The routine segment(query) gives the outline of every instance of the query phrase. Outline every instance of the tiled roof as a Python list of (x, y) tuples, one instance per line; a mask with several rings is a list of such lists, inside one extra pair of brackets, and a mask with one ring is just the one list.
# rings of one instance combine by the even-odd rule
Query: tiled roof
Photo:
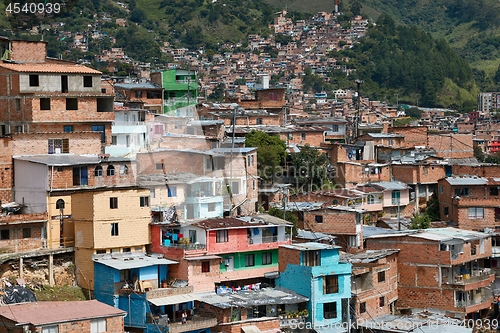
[(78, 74), (102, 74), (101, 72), (91, 68), (85, 66), (74, 64), (30, 64), (27, 63), (25, 64), (9, 63), (0, 63), (0, 68), (3, 68), (18, 72), (33, 73), (55, 73)]
[(7, 305), (0, 307), (0, 316), (13, 321), (18, 324), (31, 324), (36, 326), (66, 322), (118, 316), (124, 316), (126, 312), (95, 300), (87, 301), (70, 301), (48, 302), (38, 302)]

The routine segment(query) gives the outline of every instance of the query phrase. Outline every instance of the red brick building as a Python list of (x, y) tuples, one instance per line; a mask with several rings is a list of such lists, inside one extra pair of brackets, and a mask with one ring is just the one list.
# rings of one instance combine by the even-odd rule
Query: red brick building
[(494, 229), (500, 225), (499, 191), (500, 181), (498, 178), (489, 178), (472, 176), (446, 177), (438, 181), (438, 199), (440, 203), (440, 216), (442, 221), (453, 221), (460, 229), (477, 230), (482, 230), (486, 228), (490, 228)]
[(451, 228), (437, 228), (399, 233), (372, 235), (365, 238), (367, 249), (374, 249), (381, 250), (390, 249), (399, 250), (397, 261), (399, 278), (398, 285), (398, 300), (396, 304), (396, 309), (421, 308), (433, 308), (445, 311), (451, 316), (473, 318), (477, 315), (484, 316), (489, 312), (493, 297), (491, 285), (495, 277), (489, 268), (489, 259), (492, 254), (491, 235), (477, 232)]
[(88, 301), (73, 301), (23, 303), (7, 305), (0, 307), (0, 317), (2, 324), (0, 327), (0, 333), (24, 333), (28, 331), (33, 333), (52, 332), (66, 332), (70, 333), (89, 332), (124, 333), (124, 318), (126, 312), (95, 300)]
[(353, 296), (351, 299), (351, 309), (355, 309), (354, 317), (357, 322), (361, 323), (380, 316), (390, 314), (395, 314), (396, 310), (396, 304), (398, 297), (398, 250), (367, 250), (357, 254), (341, 253), (341, 262), (347, 262), (352, 264), (351, 289)]

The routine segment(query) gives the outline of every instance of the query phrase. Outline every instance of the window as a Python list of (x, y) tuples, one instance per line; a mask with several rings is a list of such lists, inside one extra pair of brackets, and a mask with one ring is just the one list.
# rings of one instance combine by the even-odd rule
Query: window
[(471, 219), (483, 219), (484, 217), (484, 208), (482, 207), (469, 207), (468, 210), (468, 218)]
[(338, 276), (336, 275), (331, 275), (329, 276), (325, 276), (324, 279), (324, 284), (323, 288), (324, 294), (329, 294), (338, 293), (339, 291)]
[(18, 98), (16, 98), (15, 101), (15, 107), (16, 111), (20, 111), (21, 105), (21, 100)]
[(119, 232), (118, 227), (118, 223), (111, 223), (111, 236), (118, 236)]
[(302, 253), (303, 259), (303, 265), (306, 266), (321, 266), (320, 253), (319, 251), (305, 251)]
[(128, 174), (128, 167), (125, 165), (121, 165), (120, 168), (120, 175)]
[(301, 140), (305, 140), (306, 138), (306, 133), (301, 133)]
[(262, 125), (262, 118), (256, 118), (256, 125)]
[(65, 201), (62, 199), (58, 199), (56, 202), (56, 209), (64, 209), (65, 207)]
[(99, 177), (103, 176), (103, 170), (102, 166), (98, 166), (100, 165), (96, 166), (95, 170), (94, 171), (94, 175), (95, 177)]
[(131, 252), (131, 248), (130, 247), (127, 247), (123, 248), (122, 252), (125, 253), (130, 253)]
[(201, 269), (202, 273), (206, 273), (210, 272), (210, 262), (208, 261), (202, 261), (201, 264)]
[(66, 133), (73, 132), (74, 130), (74, 129), (73, 125), (64, 125), (63, 130)]
[(449, 214), (449, 207), (444, 207), (443, 210), (443, 214), (446, 216), (450, 215)]
[(86, 87), (91, 87), (93, 86), (92, 77), (93, 76), (83, 76), (83, 86)]
[(48, 154), (50, 154), (69, 153), (69, 139), (48, 139)]
[(154, 134), (163, 134), (163, 125), (154, 125)]
[(337, 303), (335, 302), (331, 302), (333, 303), (324, 303), (323, 306), (324, 319), (332, 319), (337, 318)]
[(177, 197), (177, 186), (175, 185), (169, 185), (167, 188), (168, 193), (168, 197)]
[(371, 194), (367, 196), (367, 204), (373, 204), (375, 203), (375, 199), (374, 195)]
[(379, 307), (383, 307), (385, 304), (385, 297), (383, 296), (379, 298)]
[(153, 188), (154, 189), (150, 189), (150, 198), (155, 198), (155, 189)]
[(321, 215), (315, 215), (315, 222), (318, 223), (323, 223), (323, 216)]
[(101, 134), (101, 143), (105, 143), (106, 140), (105, 135), (105, 126), (103, 125), (92, 125), (91, 128), (92, 132), (100, 132)]
[(149, 197), (147, 196), (141, 196), (140, 199), (140, 207), (149, 207)]
[(378, 282), (381, 283), (379, 282), (384, 282), (385, 280), (385, 271), (380, 271), (382, 272), (378, 272)]
[(360, 303), (359, 311), (360, 313), (361, 314), (366, 312), (366, 302), (361, 302), (363, 303)]
[(80, 167), (73, 167), (73, 186), (84, 186), (88, 185), (88, 170), (87, 166), (82, 166)]
[(34, 74), (30, 74), (32, 75), (29, 75), (29, 86), (32, 87), (38, 87), (39, 85), (39, 75)]
[(115, 174), (115, 170), (113, 165), (109, 165), (107, 168), (107, 176), (114, 176)]
[(255, 266), (255, 255), (253, 254), (246, 254), (245, 257), (245, 267), (250, 267)]
[(42, 327), (42, 333), (58, 333), (58, 326), (56, 325), (52, 325), (54, 326), (46, 326)]
[(499, 191), (498, 187), (490, 187), (490, 195), (494, 196), (498, 196)]
[(31, 238), (31, 228), (23, 228), (22, 230), (23, 238)]
[(232, 182), (231, 191), (233, 195), (238, 194), (239, 194), (239, 183), (237, 180), (236, 182)]
[(51, 107), (50, 98), (40, 98), (40, 110), (50, 110)]
[(66, 75), (61, 75), (61, 92), (63, 93), (67, 93), (68, 91), (68, 76)]
[(443, 192), (443, 186), (439, 186), (439, 193), (442, 194)]
[(333, 124), (332, 127), (332, 131), (335, 132), (339, 132), (339, 125), (337, 124)]
[(269, 96), (269, 101), (276, 101), (278, 100), (278, 96), (276, 92), (270, 92), (268, 96)]
[(110, 197), (110, 209), (117, 209), (118, 207), (118, 198), (116, 197)]
[(155, 166), (156, 170), (162, 170), (163, 168), (163, 163), (156, 163)]
[(216, 243), (219, 243), (228, 242), (228, 230), (217, 230), (216, 233)]
[(66, 110), (78, 110), (78, 99), (76, 98), (66, 98)]
[(468, 196), (469, 194), (469, 189), (466, 187), (462, 188), (459, 188), (455, 189), (455, 195), (458, 196)]
[(131, 141), (130, 135), (126, 135), (126, 147), (130, 147)]
[(1, 230), (0, 231), (0, 240), (6, 240), (10, 239), (10, 230), (8, 229), (3, 229)]
[(392, 192), (392, 204), (395, 205), (400, 204), (400, 191), (396, 190), (395, 190), (393, 191)]
[(214, 212), (216, 209), (216, 204), (214, 203), (208, 203), (208, 211), (210, 212)]
[(138, 98), (142, 98), (142, 94), (143, 95), (141, 90), (135, 90), (135, 97)]
[(111, 144), (113, 145), (117, 145), (117, 136), (114, 136), (114, 134), (111, 138)]
[(272, 264), (272, 253), (270, 252), (265, 252), (263, 253), (262, 254), (262, 265), (268, 265)]

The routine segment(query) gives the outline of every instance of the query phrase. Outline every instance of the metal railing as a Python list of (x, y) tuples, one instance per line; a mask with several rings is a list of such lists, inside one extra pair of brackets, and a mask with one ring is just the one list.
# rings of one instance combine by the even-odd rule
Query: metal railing
[(162, 244), (162, 246), (167, 247), (178, 248), (186, 250), (202, 250), (206, 249), (206, 244), (191, 243), (187, 244), (171, 243), (169, 244)]

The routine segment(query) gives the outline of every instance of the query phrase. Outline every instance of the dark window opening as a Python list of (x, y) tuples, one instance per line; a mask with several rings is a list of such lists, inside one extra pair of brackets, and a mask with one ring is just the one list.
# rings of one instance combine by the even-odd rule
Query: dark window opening
[(337, 306), (336, 302), (331, 302), (333, 303), (324, 303), (323, 306), (324, 319), (332, 319), (337, 318)]
[(66, 110), (78, 110), (78, 99), (76, 98), (66, 98)]
[(23, 228), (22, 230), (23, 238), (31, 238), (31, 228)]
[(50, 98), (40, 98), (40, 110), (50, 110)]
[(38, 87), (39, 85), (39, 75), (33, 74), (31, 75), (29, 75), (29, 83), (30, 87)]
[(2, 229), (0, 232), (0, 240), (6, 240), (10, 239), (10, 230), (8, 229)]
[(110, 197), (110, 209), (117, 209), (118, 207), (118, 198), (116, 197)]
[(201, 264), (202, 264), (201, 271), (204, 273), (210, 272), (210, 262), (208, 261), (202, 261)]
[(338, 293), (339, 291), (338, 276), (336, 275), (332, 275), (330, 276), (325, 276), (324, 279), (324, 294), (329, 294)]
[(67, 93), (68, 91), (68, 76), (66, 75), (62, 75), (61, 78), (61, 92), (63, 93)]
[(118, 231), (118, 223), (111, 223), (111, 236), (118, 236), (119, 232)]
[(86, 87), (91, 87), (93, 86), (92, 77), (93, 76), (83, 76), (83, 86)]

